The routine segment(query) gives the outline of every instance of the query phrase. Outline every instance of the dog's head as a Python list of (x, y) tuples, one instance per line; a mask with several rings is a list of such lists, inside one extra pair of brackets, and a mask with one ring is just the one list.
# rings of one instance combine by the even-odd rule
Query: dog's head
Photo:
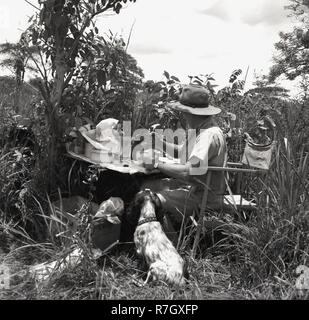
[(150, 190), (143, 190), (145, 191), (140, 191), (135, 197), (133, 201), (129, 207), (126, 213), (125, 221), (126, 225), (126, 228), (134, 230), (133, 234), (135, 230), (141, 215), (141, 210), (145, 204), (149, 201), (154, 205), (157, 220), (161, 223), (163, 223), (163, 219), (164, 215), (162, 207), (161, 202), (158, 196)]

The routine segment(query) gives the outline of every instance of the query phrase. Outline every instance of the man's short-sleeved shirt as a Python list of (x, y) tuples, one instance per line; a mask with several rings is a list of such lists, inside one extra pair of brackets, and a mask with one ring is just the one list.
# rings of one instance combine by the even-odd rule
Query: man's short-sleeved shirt
[[(189, 130), (189, 133), (187, 143), (187, 150), (183, 150), (182, 156), (184, 156), (184, 151), (186, 151), (186, 160), (192, 163), (193, 168), (198, 162), (203, 173), (206, 174), (208, 166), (224, 167), (226, 165), (227, 157), (227, 149), (225, 137), (221, 129), (215, 124), (211, 118), (202, 124), (197, 132)], [(225, 189), (224, 172), (214, 171), (212, 173), (210, 184), (210, 189), (207, 202), (208, 206), (216, 208), (222, 205), (222, 199)], [(203, 188), (200, 186), (194, 188), (196, 193), (202, 193)]]

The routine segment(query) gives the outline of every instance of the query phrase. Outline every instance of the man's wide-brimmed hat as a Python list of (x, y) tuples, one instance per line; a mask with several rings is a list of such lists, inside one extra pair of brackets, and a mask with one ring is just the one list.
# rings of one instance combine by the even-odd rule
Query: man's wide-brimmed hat
[(183, 112), (188, 113), (195, 115), (207, 116), (214, 115), (221, 113), (221, 109), (210, 105), (209, 102), (209, 96), (208, 92), (204, 87), (197, 85), (187, 85), (183, 87), (182, 92), (180, 96), (179, 101), (176, 102), (172, 102), (168, 105), (172, 108)]

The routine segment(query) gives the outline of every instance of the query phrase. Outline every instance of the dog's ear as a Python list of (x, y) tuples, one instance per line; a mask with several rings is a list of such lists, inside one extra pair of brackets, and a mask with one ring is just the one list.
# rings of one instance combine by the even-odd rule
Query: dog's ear
[(126, 213), (126, 222), (132, 225), (137, 225), (137, 224), (140, 214), (139, 206), (135, 204), (135, 201), (128, 206)]
[(156, 193), (152, 193), (151, 196), (152, 200), (155, 205), (155, 209), (156, 215), (157, 220), (162, 223), (163, 222), (164, 214), (164, 210), (161, 201)]
[(121, 237), (120, 235), (121, 242), (129, 242), (133, 241), (134, 233), (135, 232), (139, 217), (140, 213), (138, 209), (134, 204), (133, 201), (126, 209), (122, 217), (121, 226)]
[(139, 192), (130, 203), (128, 203), (124, 211), (124, 213), (122, 217), (121, 232), (121, 241), (124, 242), (129, 242), (133, 241), (134, 232), (135, 232), (141, 212), (141, 207), (144, 201), (144, 194), (143, 192)]
[(126, 219), (128, 223), (136, 227), (141, 213), (141, 207), (144, 201), (144, 196), (142, 192), (139, 192), (135, 197), (133, 201), (130, 204), (127, 210), (126, 211)]
[(135, 206), (140, 206), (140, 208), (145, 201), (146, 193), (146, 191), (140, 191), (135, 197), (133, 202)]

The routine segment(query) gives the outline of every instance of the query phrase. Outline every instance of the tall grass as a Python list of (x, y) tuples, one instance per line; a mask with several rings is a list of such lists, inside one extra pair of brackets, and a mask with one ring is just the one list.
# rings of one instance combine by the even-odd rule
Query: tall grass
[(249, 286), (255, 285), (264, 287), (268, 279), (281, 282), (295, 291), (295, 270), (298, 265), (308, 265), (309, 260), (309, 228), (308, 181), (309, 159), (308, 154), (301, 150), (297, 154), (293, 154), (288, 144), (281, 143), (276, 152), (272, 166), (266, 180), (261, 182), (262, 194), (265, 201), (261, 201), (257, 212), (246, 224), (240, 223), (230, 223), (227, 229), (228, 240), (233, 242), (224, 242), (221, 246), (229, 247), (228, 253), (229, 257), (237, 267), (239, 274), (239, 278), (244, 285)]
[[(299, 297), (300, 293), (295, 289), (296, 269), (298, 265), (309, 265), (309, 221), (308, 186), (309, 160), (306, 137), (307, 126), (295, 125), (295, 114), (287, 107), (279, 134), (278, 147), (273, 157), (273, 163), (267, 175), (249, 185), (249, 194), (254, 195), (259, 206), (257, 212), (251, 215), (249, 220), (245, 222), (222, 218), (222, 213), (213, 216), (226, 223), (224, 231), (228, 237), (207, 248), (200, 257), (189, 259), (190, 279), (184, 291), (176, 292), (165, 286), (153, 285), (142, 288), (138, 285), (145, 274), (139, 265), (134, 253), (115, 248), (105, 253), (99, 261), (93, 258), (91, 240), (91, 217), (86, 206), (75, 217), (53, 207), (51, 198), (47, 197), (43, 201), (41, 185), (38, 181), (38, 175), (44, 177), (44, 170), (29, 172), (23, 161), (14, 150), (9, 153), (0, 155), (0, 233), (10, 234), (19, 239), (18, 247), (11, 247), (11, 252), (5, 257), (6, 261), (14, 260), (18, 272), (31, 264), (65, 258), (75, 247), (83, 251), (83, 261), (76, 267), (70, 267), (58, 274), (53, 275), (44, 286), (38, 287), (29, 277), (19, 278), (7, 295), (12, 298), (101, 299), (117, 298), (122, 299), (145, 298), (172, 299), (179, 298), (183, 299), (248, 298), (292, 298)], [(183, 230), (178, 242), (178, 249), (183, 255), (187, 255), (195, 231), (193, 226), (188, 233)], [(153, 118), (142, 109), (138, 109), (135, 114), (136, 126), (141, 123), (152, 125)], [(149, 102), (146, 109), (152, 112), (156, 108)], [(34, 226), (31, 234), (26, 227), (30, 224)], [(33, 234), (43, 234), (39, 241)], [(287, 136), (287, 144), (283, 138)], [(157, 115), (154, 120), (159, 120)]]
[[(145, 287), (141, 286), (147, 271), (141, 269), (139, 262), (134, 252), (129, 251), (123, 252), (120, 247), (107, 250), (98, 260), (94, 258), (91, 250), (92, 246), (89, 242), (90, 225), (91, 221), (87, 219), (88, 215), (87, 207), (82, 208), (75, 218), (75, 228), (69, 227), (67, 214), (54, 208), (47, 198), (51, 212), (47, 214), (43, 209), (43, 205), (36, 199), (37, 204), (46, 224), (46, 241), (42, 243), (37, 243), (31, 240), (27, 234), (19, 229), (9, 228), (12, 234), (18, 234), (24, 241), (24, 245), (12, 250), (5, 258), (5, 262), (13, 265), (11, 269), (14, 274), (10, 289), (4, 292), (4, 296), (13, 299), (139, 299), (201, 299), (205, 298), (212, 299), (223, 299), (244, 298), (245, 296), (230, 289), (230, 276), (228, 268), (222, 264), (220, 258), (211, 260), (207, 259), (198, 261), (193, 259), (190, 263), (191, 278), (184, 289), (175, 290), (163, 284), (150, 284)], [(37, 283), (25, 270), (31, 265), (43, 262), (48, 262), (58, 260), (60, 264), (72, 250), (78, 248), (83, 254), (80, 261), (77, 265), (69, 265), (60, 272), (52, 272), (47, 281)], [(32, 259), (26, 263), (23, 259), (29, 254)]]

